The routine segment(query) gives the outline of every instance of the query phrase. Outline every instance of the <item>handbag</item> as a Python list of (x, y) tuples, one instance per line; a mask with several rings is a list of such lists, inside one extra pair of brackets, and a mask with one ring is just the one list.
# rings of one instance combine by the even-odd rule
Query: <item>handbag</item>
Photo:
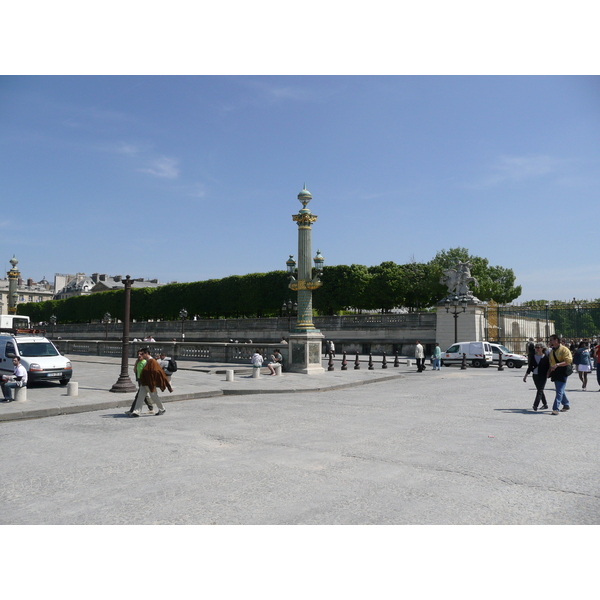
[[(566, 378), (573, 374), (573, 366), (572, 364), (568, 364), (564, 367), (561, 368), (565, 370), (563, 372)], [(559, 362), (556, 356), (555, 351), (553, 349), (553, 353), (555, 361), (557, 364)]]

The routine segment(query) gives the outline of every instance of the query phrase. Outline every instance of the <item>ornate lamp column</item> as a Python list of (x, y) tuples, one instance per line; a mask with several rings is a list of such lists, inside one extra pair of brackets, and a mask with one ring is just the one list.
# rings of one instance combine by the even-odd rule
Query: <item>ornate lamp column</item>
[(13, 258), (9, 261), (12, 267), (7, 273), (9, 281), (8, 306), (8, 314), (16, 314), (17, 310), (18, 293), (17, 290), (20, 273), (16, 267), (18, 261), (13, 254)]
[(129, 393), (134, 392), (138, 389), (132, 382), (129, 375), (128, 361), (129, 357), (129, 343), (131, 290), (132, 281), (128, 274), (123, 282), (125, 288), (124, 301), (123, 336), (122, 342), (121, 371), (118, 380), (109, 391), (115, 393)]
[(290, 335), (289, 346), (290, 355), (289, 360), (291, 372), (311, 374), (324, 372), (321, 362), (321, 350), (323, 335), (314, 326), (312, 319), (312, 292), (323, 284), (318, 278), (321, 273), (324, 260), (319, 250), (314, 260), (317, 273), (313, 278), (312, 273), (311, 259), (312, 249), (312, 225), (318, 218), (306, 207), (312, 198), (305, 186), (298, 196), (303, 208), (291, 218), (298, 224), (298, 264), (297, 271), (298, 279), (293, 278), (295, 263), (292, 257), (286, 262), (290, 276), (289, 288), (297, 292), (297, 316), (296, 327)]

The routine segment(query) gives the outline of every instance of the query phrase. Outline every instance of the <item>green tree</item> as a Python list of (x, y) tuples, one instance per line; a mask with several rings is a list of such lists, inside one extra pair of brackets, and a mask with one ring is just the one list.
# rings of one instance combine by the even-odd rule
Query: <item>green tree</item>
[(405, 305), (405, 290), (406, 274), (402, 265), (398, 265), (391, 261), (386, 261), (377, 266), (369, 267), (368, 270), (370, 277), (366, 286), (363, 298), (363, 308), (370, 310), (382, 310), (382, 312), (387, 312), (396, 307)]
[(468, 249), (459, 247), (448, 250), (441, 250), (428, 264), (430, 268), (431, 284), (439, 301), (448, 294), (445, 286), (439, 283), (443, 270), (454, 268), (457, 262), (468, 262), (472, 263), (471, 274), (477, 281), (477, 285), (473, 285), (471, 289), (476, 297), (483, 301), (493, 300), (500, 304), (510, 303), (521, 295), (522, 290), (521, 286), (514, 286), (516, 278), (512, 269), (499, 266), (489, 266), (489, 261), (481, 257), (470, 255)]
[(371, 276), (366, 266), (353, 264), (349, 265), (324, 266), (322, 279), (323, 285), (313, 295), (313, 307), (321, 314), (332, 315), (351, 308), (363, 308), (364, 294)]

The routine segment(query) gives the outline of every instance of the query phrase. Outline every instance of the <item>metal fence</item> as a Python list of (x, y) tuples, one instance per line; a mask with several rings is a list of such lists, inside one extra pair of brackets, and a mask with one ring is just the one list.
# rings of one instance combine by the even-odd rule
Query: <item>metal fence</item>
[(557, 334), (569, 342), (578, 343), (583, 340), (590, 343), (600, 338), (600, 302), (580, 302), (564, 303), (558, 303), (538, 304), (533, 306), (526, 304), (501, 306), (490, 303), (487, 308), (488, 340), (501, 343), (514, 351), (524, 351), (527, 340), (531, 338), (537, 341), (546, 341), (550, 335)]

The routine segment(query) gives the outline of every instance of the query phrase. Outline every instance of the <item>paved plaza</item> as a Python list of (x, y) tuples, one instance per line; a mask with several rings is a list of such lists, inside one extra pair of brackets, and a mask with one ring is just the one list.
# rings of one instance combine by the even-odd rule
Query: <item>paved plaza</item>
[[(523, 383), (524, 369), (461, 369), (454, 367), (417, 374), (415, 366), (373, 371), (338, 370), (313, 377), (291, 374), (254, 380), (240, 372), (232, 383), (222, 374), (200, 372), (201, 364), (173, 375), (174, 392), (164, 417), (127, 418), (122, 407), (101, 408), (101, 402), (115, 400), (108, 390), (119, 374), (118, 361), (99, 363), (82, 357), (73, 359), (81, 396), (67, 399), (65, 388), (53, 386), (28, 390), (27, 410), (79, 405), (73, 414), (0, 422), (2, 471), (0, 524), (583, 524), (600, 524), (600, 481), (598, 423), (600, 415), (600, 394), (596, 391), (581, 392), (576, 375), (566, 386), (573, 410), (556, 416), (530, 410), (535, 393), (533, 382)], [(0, 406), (0, 412), (25, 409), (11, 404)], [(117, 400), (128, 407), (133, 394)]]

